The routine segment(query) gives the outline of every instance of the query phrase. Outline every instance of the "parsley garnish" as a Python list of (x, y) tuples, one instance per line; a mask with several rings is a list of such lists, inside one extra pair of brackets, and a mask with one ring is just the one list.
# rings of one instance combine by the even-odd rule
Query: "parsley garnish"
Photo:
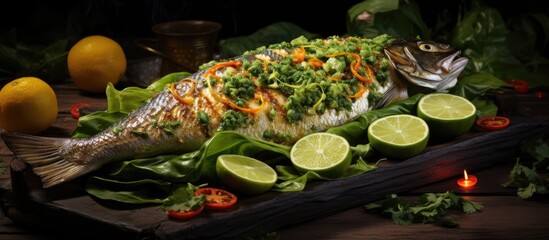
[(197, 209), (201, 207), (206, 199), (205, 195), (201, 195), (197, 196), (194, 195), (195, 191), (199, 188), (199, 186), (195, 186), (189, 183), (188, 182), (187, 186), (183, 186), (175, 190), (163, 203), (161, 207), (164, 211), (170, 210), (184, 212)]
[(435, 223), (447, 227), (455, 227), (460, 226), (454, 218), (446, 216), (446, 209), (460, 209), (467, 214), (470, 214), (479, 211), (483, 208), (483, 205), (479, 203), (467, 200), (448, 191), (444, 193), (426, 193), (420, 196), (419, 200), (411, 203), (406, 201), (402, 198), (394, 194), (389, 195), (386, 199), (376, 203), (372, 203), (364, 205), (365, 211), (378, 212), (385, 215), (389, 215), (396, 224), (403, 225), (409, 225), (413, 223)]
[(530, 138), (522, 142), (521, 149), (525, 154), (522, 158), (518, 158), (513, 168), (510, 173), (508, 181), (501, 185), (505, 187), (516, 187), (518, 196), (523, 199), (527, 199), (537, 194), (549, 194), (549, 178), (546, 176), (549, 171), (549, 147), (542, 137), (537, 137), (535, 138)]

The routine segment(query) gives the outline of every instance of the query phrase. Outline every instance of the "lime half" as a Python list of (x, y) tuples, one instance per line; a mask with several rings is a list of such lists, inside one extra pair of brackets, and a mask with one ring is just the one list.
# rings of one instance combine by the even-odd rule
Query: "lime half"
[(468, 132), (474, 123), (475, 119), (476, 109), (474, 105), (468, 100), (459, 96), (446, 93), (433, 93), (425, 95), (421, 98), (418, 104), (417, 113), (418, 116), (426, 121), (429, 126), (434, 137), (442, 139), (449, 139), (454, 138)]
[(407, 158), (418, 154), (424, 150), (427, 145), (429, 137), (429, 128), (425, 121), (418, 117), (412, 115), (400, 114), (381, 118), (371, 123), (368, 129), (368, 137), (371, 147), (381, 153), (387, 156), (399, 159)]
[(217, 160), (216, 165), (216, 172), (220, 181), (236, 192), (242, 193), (248, 195), (256, 195), (268, 191), (275, 183), (277, 179), (277, 172), (271, 167), (263, 162), (253, 158), (241, 155), (225, 154), (227, 155), (220, 155)]
[(313, 171), (321, 176), (329, 178), (336, 178), (341, 176), (346, 172), (350, 165), (351, 161), (351, 152), (349, 142), (344, 138), (334, 134), (321, 132), (307, 135), (296, 142), (290, 151), (291, 161), (295, 168), (301, 172)]

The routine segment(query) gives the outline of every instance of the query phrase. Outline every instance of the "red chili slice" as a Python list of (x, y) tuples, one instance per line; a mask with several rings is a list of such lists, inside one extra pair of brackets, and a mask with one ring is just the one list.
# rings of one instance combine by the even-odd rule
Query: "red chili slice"
[(489, 117), (484, 117), (477, 120), (476, 123), (477, 126), (483, 129), (494, 131), (492, 130), (498, 130), (502, 129), (506, 127), (510, 124), (510, 122), (509, 118), (501, 116), (487, 116)]
[(199, 208), (195, 210), (185, 211), (180, 211), (168, 210), (167, 213), (169, 216), (178, 219), (188, 219), (196, 216), (202, 212), (204, 208), (204, 205)]
[(80, 118), (80, 113), (79, 111), (81, 107), (85, 106), (89, 106), (92, 104), (80, 102), (75, 104), (71, 107), (70, 112), (73, 117), (73, 118), (78, 119)]
[(237, 196), (230, 192), (222, 189), (210, 187), (206, 187), (204, 188), (200, 188), (195, 191), (195, 196), (204, 195), (206, 196), (206, 200), (203, 205), (208, 209), (215, 210), (224, 210), (228, 209), (232, 207), (236, 204), (237, 200)]

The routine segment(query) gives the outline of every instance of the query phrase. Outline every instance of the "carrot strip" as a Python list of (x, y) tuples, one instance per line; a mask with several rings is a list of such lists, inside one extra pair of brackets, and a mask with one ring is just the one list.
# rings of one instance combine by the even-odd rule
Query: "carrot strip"
[(181, 96), (175, 88), (175, 82), (171, 84), (170, 88), (169, 89), (170, 91), (173, 95), (175, 99), (182, 103), (187, 105), (192, 103), (193, 100), (191, 96), (190, 98), (189, 96), (195, 89), (195, 80), (187, 78), (188, 79), (184, 79), (181, 81), (186, 81), (186, 80), (192, 83), (191, 88), (192, 89), (184, 94), (185, 98), (181, 97)]
[(367, 90), (367, 88), (361, 84), (358, 84), (359, 89), (360, 88), (358, 92), (353, 95), (349, 96), (344, 95), (345, 97), (350, 98), (358, 98), (362, 97)]
[(292, 61), (295, 63), (300, 63), (304, 61), (305, 61), (306, 52), (304, 48), (303, 47), (301, 48), (295, 49), (293, 54), (292, 57)]
[(309, 65), (313, 66), (311, 67), (319, 68), (323, 66), (324, 62), (323, 62), (317, 58), (312, 58), (307, 61)]
[(220, 78), (214, 74), (219, 70), (219, 69), (227, 67), (238, 67), (242, 64), (241, 63), (240, 61), (232, 60), (234, 61), (221, 62), (209, 68), (203, 75), (205, 77), (212, 75), (217, 78)]
[(356, 65), (354, 66), (356, 67), (350, 67), (351, 71), (355, 77), (356, 77), (361, 81), (366, 83), (370, 83), (371, 81), (371, 80), (362, 76), (357, 72)]

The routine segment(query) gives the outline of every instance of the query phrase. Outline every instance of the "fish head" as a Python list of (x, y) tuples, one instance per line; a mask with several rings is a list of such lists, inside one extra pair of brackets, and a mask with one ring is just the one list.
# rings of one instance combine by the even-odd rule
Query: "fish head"
[(450, 45), (433, 41), (427, 40), (412, 41), (408, 40), (398, 39), (392, 44), (384, 49), (384, 51), (390, 62), (393, 70), (397, 72), (408, 82), (414, 85), (440, 92), (444, 92), (455, 86), (457, 82), (457, 78), (466, 66), (469, 60), (464, 57), (459, 57), (461, 51)]

